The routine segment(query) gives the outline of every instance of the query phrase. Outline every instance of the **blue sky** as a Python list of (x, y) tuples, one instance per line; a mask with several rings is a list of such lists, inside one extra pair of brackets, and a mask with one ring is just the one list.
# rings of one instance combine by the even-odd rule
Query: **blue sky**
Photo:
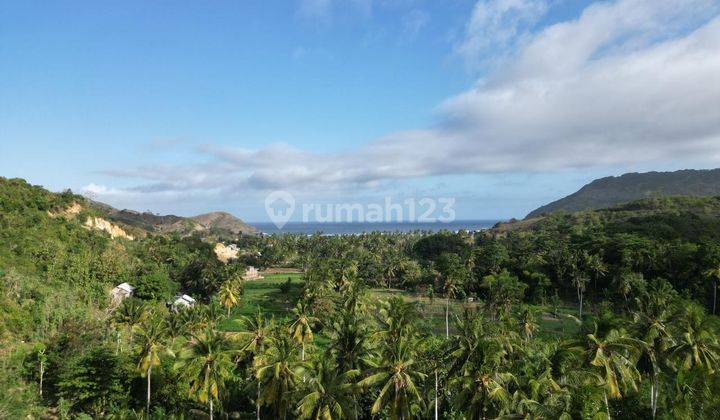
[(225, 209), (249, 221), (265, 221), (263, 198), (272, 190), (288, 190), (304, 202), (381, 202), (384, 197), (456, 197), (458, 219), (521, 217), (537, 206), (570, 193), (593, 178), (633, 171), (715, 167), (720, 159), (720, 27), (717, 0), (626, 0), (603, 2), (564, 0), (302, 0), (298, 1), (167, 2), (3, 1), (0, 7), (0, 176), (25, 178), (54, 190), (72, 188), (115, 206), (185, 215)]

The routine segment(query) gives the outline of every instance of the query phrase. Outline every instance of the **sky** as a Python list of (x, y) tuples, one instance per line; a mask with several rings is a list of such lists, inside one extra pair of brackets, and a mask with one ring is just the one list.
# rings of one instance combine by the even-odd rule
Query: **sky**
[(119, 208), (185, 216), (224, 209), (248, 221), (268, 221), (263, 200), (274, 191), (288, 191), (301, 203), (380, 203), (390, 200), (454, 198), (457, 219), (503, 219), (522, 216), (536, 207), (567, 195), (595, 178), (634, 172), (720, 167), (720, 0), (398, 0), (176, 1), (0, 1), (0, 177), (21, 177), (55, 191), (68, 188)]

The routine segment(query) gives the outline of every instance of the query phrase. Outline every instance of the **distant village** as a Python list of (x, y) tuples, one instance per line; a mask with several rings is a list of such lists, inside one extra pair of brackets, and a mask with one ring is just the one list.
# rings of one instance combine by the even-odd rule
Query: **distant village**
[[(132, 296), (135, 289), (130, 283), (124, 282), (114, 287), (110, 292), (111, 308), (115, 308), (124, 300)], [(175, 312), (188, 308), (192, 308), (196, 304), (196, 299), (186, 294), (178, 294), (167, 302), (168, 307)], [(226, 245), (218, 243), (215, 248), (215, 252), (219, 260), (227, 263), (229, 260), (237, 258), (239, 250), (235, 244)], [(258, 269), (252, 266), (248, 266), (245, 271), (242, 277), (242, 281), (250, 281), (264, 279)]]

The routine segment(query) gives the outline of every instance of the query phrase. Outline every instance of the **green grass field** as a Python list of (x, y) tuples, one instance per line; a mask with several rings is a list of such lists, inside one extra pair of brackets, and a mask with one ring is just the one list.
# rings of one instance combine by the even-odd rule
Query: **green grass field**
[[(397, 289), (371, 289), (371, 296), (381, 299), (387, 299), (393, 296), (402, 295), (406, 300), (417, 302), (422, 318), (437, 335), (445, 335), (445, 320), (446, 300), (440, 296), (433, 299)], [(577, 308), (570, 304), (565, 303), (559, 307), (557, 318), (553, 316), (550, 308), (537, 305), (531, 307), (537, 311), (538, 334), (556, 337), (561, 337), (576, 333), (579, 329), (577, 323), (564, 315), (577, 315)], [(450, 329), (451, 335), (455, 330), (453, 323), (454, 317), (460, 314), (467, 308), (476, 308), (481, 304), (476, 301), (472, 302), (461, 300), (450, 300)]]
[[(288, 312), (292, 309), (299, 298), (302, 287), (302, 274), (298, 273), (265, 274), (265, 278), (260, 280), (252, 280), (244, 282), (244, 290), (243, 301), (237, 314), (246, 316), (254, 314), (260, 309), (264, 312), (279, 318), (287, 316)], [(287, 293), (282, 293), (281, 286), (286, 283), (290, 279), (290, 287)]]
[[(280, 273), (266, 274), (264, 279), (244, 282), (244, 293), (240, 307), (234, 311), (234, 319), (228, 322), (225, 326), (227, 330), (235, 330), (239, 328), (237, 318), (244, 316), (251, 316), (260, 310), (267, 315), (281, 321), (289, 317), (292, 310), (300, 296), (303, 283), (301, 273), (294, 272), (290, 273)], [(397, 289), (388, 289), (380, 288), (370, 290), (371, 299), (386, 300), (393, 296), (402, 295), (406, 300), (417, 302), (422, 320), (436, 335), (445, 335), (445, 299), (438, 297), (433, 299)], [(567, 304), (559, 308), (559, 317), (554, 317), (548, 307), (534, 306), (538, 313), (537, 320), (539, 327), (538, 334), (554, 337), (562, 337), (578, 332), (579, 326), (571, 319), (563, 315), (576, 315), (576, 308)], [(451, 299), (450, 306), (451, 334), (454, 330), (453, 321), (455, 315), (460, 314), (466, 308), (479, 306), (478, 302), (470, 302)], [(287, 281), (290, 277), (290, 285), (286, 294), (281, 289)], [(316, 336), (317, 340), (322, 341), (324, 337)]]
[[(224, 329), (230, 331), (239, 330), (238, 319), (243, 316), (252, 316), (259, 310), (265, 314), (280, 320), (287, 318), (299, 298), (303, 283), (301, 273), (274, 273), (265, 275), (262, 280), (248, 280), (243, 283), (244, 290), (239, 308), (233, 311), (233, 319), (225, 323)], [(287, 293), (283, 293), (282, 288), (287, 282), (290, 278), (290, 285)]]

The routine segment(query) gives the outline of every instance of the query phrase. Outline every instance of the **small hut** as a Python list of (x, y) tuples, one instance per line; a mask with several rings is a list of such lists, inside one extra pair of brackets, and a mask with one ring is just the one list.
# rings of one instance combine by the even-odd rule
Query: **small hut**
[(136, 288), (125, 282), (118, 285), (111, 290), (110, 294), (113, 305), (116, 305), (120, 303), (125, 299), (132, 296), (133, 292)]
[(171, 304), (172, 309), (176, 311), (186, 308), (191, 308), (195, 305), (196, 300), (190, 296), (183, 294), (184, 295), (179, 295), (175, 297)]
[(244, 274), (242, 278), (244, 280), (258, 280), (263, 278), (259, 273), (259, 272), (256, 268), (252, 266), (248, 266), (246, 269)]

